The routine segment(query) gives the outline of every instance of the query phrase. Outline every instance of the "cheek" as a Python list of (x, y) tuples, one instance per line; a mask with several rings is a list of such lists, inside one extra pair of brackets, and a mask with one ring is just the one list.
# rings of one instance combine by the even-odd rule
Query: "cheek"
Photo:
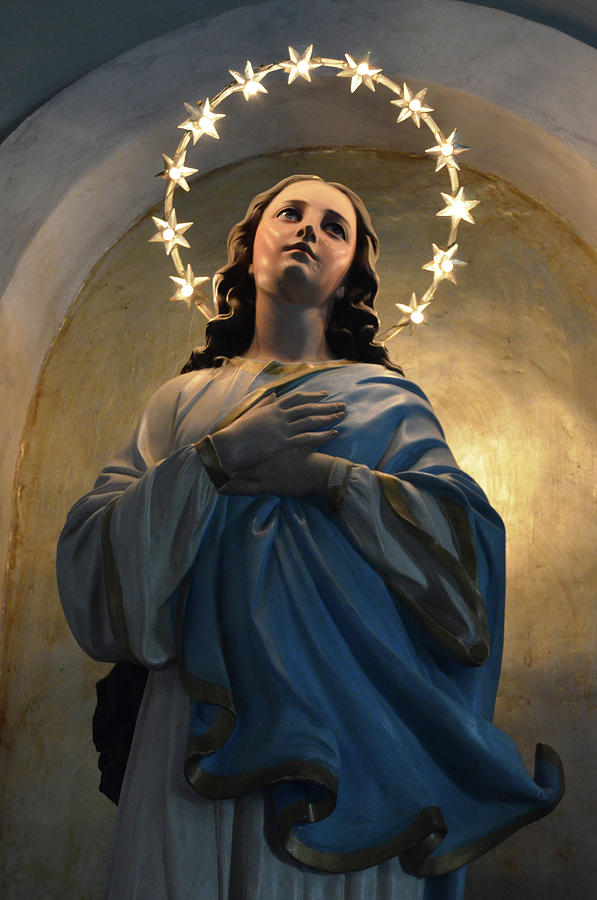
[(275, 234), (271, 229), (265, 228), (259, 228), (255, 236), (253, 251), (253, 267), (258, 269), (269, 264), (272, 258), (274, 252), (275, 242)]
[(348, 272), (351, 266), (354, 256), (354, 248), (346, 248), (344, 252), (337, 254), (334, 266), (334, 273), (338, 280), (341, 280)]

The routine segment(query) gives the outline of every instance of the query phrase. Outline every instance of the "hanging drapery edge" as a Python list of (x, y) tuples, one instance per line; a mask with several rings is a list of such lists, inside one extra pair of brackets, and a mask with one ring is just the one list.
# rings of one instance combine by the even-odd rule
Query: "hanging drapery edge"
[(382, 495), (393, 513), (400, 519), (401, 523), (454, 579), (460, 588), (475, 627), (475, 638), (468, 646), (444, 627), (427, 611), (409, 597), (389, 577), (385, 579), (395, 596), (406, 605), (422, 627), (447, 651), (459, 661), (472, 666), (482, 665), (489, 658), (490, 642), (484, 599), (471, 575), (476, 569), (471, 560), (472, 542), (468, 520), (464, 511), (462, 517), (451, 518), (452, 525), (456, 533), (461, 547), (466, 548), (465, 553), (466, 566), (443, 547), (426, 531), (419, 526), (401, 489), (399, 478), (384, 473), (376, 472)]
[(108, 605), (108, 611), (110, 624), (115, 641), (120, 647), (127, 660), (136, 661), (131, 645), (124, 608), (123, 595), (120, 578), (110, 537), (110, 523), (116, 506), (117, 498), (109, 504), (103, 515), (101, 540), (105, 582)]
[[(418, 877), (439, 877), (468, 864), (489, 851), (517, 831), (549, 814), (561, 801), (565, 788), (563, 767), (559, 755), (547, 744), (536, 744), (534, 782), (552, 796), (546, 805), (529, 811), (475, 841), (448, 854), (431, 856), (444, 840), (448, 830), (440, 807), (432, 806), (422, 809), (406, 828), (383, 843), (350, 851), (321, 851), (302, 842), (292, 831), (294, 826), (319, 821), (332, 813), (336, 805), (337, 778), (321, 765), (306, 760), (290, 760), (261, 770), (230, 775), (218, 775), (201, 768), (204, 751), (198, 752), (193, 738), (188, 742), (185, 764), (185, 776), (192, 787), (204, 796), (214, 799), (231, 798), (288, 781), (303, 781), (325, 788), (321, 801), (296, 801), (280, 810), (276, 818), (277, 831), (281, 846), (297, 861), (319, 871), (338, 873), (356, 871), (380, 864), (397, 855), (405, 872)], [(217, 723), (209, 732), (214, 737), (219, 727)]]
[(553, 795), (549, 803), (542, 807), (531, 810), (483, 837), (448, 854), (418, 860), (416, 852), (410, 851), (401, 855), (400, 860), (405, 871), (418, 877), (438, 877), (468, 864), (488, 852), (518, 830), (548, 815), (560, 802), (565, 792), (565, 779), (562, 761), (558, 754), (549, 744), (537, 743), (535, 753), (535, 766), (534, 779), (536, 784)]

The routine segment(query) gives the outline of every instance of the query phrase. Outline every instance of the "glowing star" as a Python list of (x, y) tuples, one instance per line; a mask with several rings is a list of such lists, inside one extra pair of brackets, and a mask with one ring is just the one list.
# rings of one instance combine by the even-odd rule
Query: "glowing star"
[(189, 248), (191, 246), (183, 235), (186, 230), (192, 226), (193, 222), (181, 223), (177, 223), (175, 210), (173, 209), (168, 217), (167, 221), (162, 220), (154, 216), (151, 217), (159, 231), (148, 242), (163, 242), (167, 255), (171, 253), (174, 247), (178, 245)]
[(433, 111), (433, 108), (429, 107), (424, 104), (424, 99), (427, 92), (426, 88), (415, 94), (412, 94), (406, 83), (403, 83), (403, 97), (394, 101), (390, 101), (393, 105), (400, 106), (401, 110), (396, 123), (400, 123), (411, 117), (417, 128), (420, 128), (421, 120), (422, 115)]
[(173, 160), (164, 154), (162, 154), (165, 164), (165, 170), (161, 173), (159, 177), (170, 180), (175, 183), (186, 191), (190, 190), (186, 178), (191, 175), (196, 173), (198, 169), (185, 166), (185, 161), (186, 151), (184, 151), (178, 159)]
[(373, 92), (375, 88), (373, 77), (382, 72), (382, 68), (371, 68), (369, 65), (369, 52), (363, 61), (358, 63), (347, 53), (345, 53), (346, 63), (344, 69), (338, 73), (338, 77), (351, 77), (350, 90), (353, 94), (362, 83)]
[(311, 58), (313, 50), (313, 45), (310, 45), (300, 58), (294, 49), (289, 46), (289, 51), (290, 61), (283, 64), (283, 68), (288, 74), (288, 84), (292, 84), (299, 75), (307, 81), (311, 83), (310, 70), (320, 67), (322, 63), (315, 63), (311, 62)]
[(455, 196), (441, 192), (441, 195), (447, 205), (435, 215), (439, 216), (452, 217), (452, 226), (457, 226), (462, 220), (474, 225), (474, 219), (470, 214), (470, 210), (477, 206), (480, 201), (474, 200), (466, 200), (462, 186)]
[(408, 305), (397, 303), (394, 305), (405, 314), (406, 318), (402, 320), (400, 324), (406, 324), (409, 322), (415, 325), (420, 324), (424, 321), (423, 311), (429, 306), (430, 301), (419, 304), (414, 291), (411, 296), (410, 304)]
[(455, 266), (462, 266), (467, 264), (465, 262), (454, 258), (454, 254), (458, 248), (458, 244), (454, 243), (446, 252), (433, 243), (433, 260), (421, 267), (425, 270), (434, 272), (434, 281), (448, 280), (457, 285), (457, 282), (454, 273)]
[(190, 310), (193, 297), (200, 286), (207, 281), (209, 281), (209, 277), (205, 276), (201, 276), (195, 277), (190, 264), (188, 264), (185, 273), (185, 277), (169, 276), (172, 281), (179, 286), (176, 292), (170, 299), (172, 301), (184, 301)]
[(221, 118), (225, 117), (225, 114), (217, 114), (212, 112), (209, 99), (206, 99), (202, 107), (194, 106), (185, 102), (185, 107), (191, 116), (177, 127), (193, 132), (193, 144), (195, 145), (201, 136), (206, 134), (216, 139), (220, 137), (215, 127), (214, 122)]
[(242, 91), (246, 101), (260, 92), (267, 93), (266, 88), (260, 82), (268, 72), (263, 72), (255, 73), (252, 66), (251, 62), (247, 61), (244, 73), (244, 77), (239, 73), (233, 70), (228, 70), (237, 83), (238, 87)]
[[(226, 116), (214, 112), (230, 95), (242, 92), (246, 101), (260, 93), (268, 93), (262, 82), (273, 71), (284, 71), (289, 85), (301, 78), (311, 83), (311, 70), (322, 67), (334, 69), (338, 76), (350, 79), (349, 86), (352, 95), (362, 84), (371, 92), (384, 87), (391, 91), (393, 105), (397, 106), (398, 124), (410, 118), (418, 129), (424, 124), (429, 128), (436, 143), (425, 152), (436, 157), (436, 174), (445, 167), (450, 177), (449, 193), (441, 193), (446, 206), (435, 214), (440, 217), (450, 217), (450, 235), (446, 243), (440, 246), (433, 244), (433, 259), (421, 267), (432, 274), (433, 280), (419, 301), (413, 292), (409, 305), (396, 303), (399, 319), (377, 339), (384, 341), (389, 340), (407, 327), (411, 332), (416, 325), (424, 322), (426, 312), (441, 281), (448, 280), (456, 284), (456, 266), (467, 264), (455, 258), (458, 226), (462, 220), (474, 224), (471, 213), (480, 201), (466, 198), (459, 182), (459, 155), (470, 148), (458, 144), (458, 133), (456, 128), (446, 136), (438, 127), (432, 116), (434, 109), (426, 104), (427, 88), (413, 91), (406, 83), (399, 84), (382, 74), (383, 69), (371, 66), (369, 53), (359, 61), (346, 52), (344, 60), (315, 56), (312, 45), (298, 51), (289, 45), (288, 58), (254, 68), (248, 60), (243, 73), (230, 69), (231, 79), (214, 97), (194, 104), (184, 103), (188, 118), (177, 127), (186, 131), (172, 159), (164, 155), (165, 169), (159, 174), (166, 182), (164, 220), (152, 217), (158, 231), (149, 241), (161, 243), (176, 267), (176, 274), (170, 276), (176, 288), (170, 300), (184, 302), (189, 308), (196, 307), (209, 321), (219, 314), (216, 300), (207, 300), (202, 287), (208, 277), (196, 277), (190, 266), (182, 263), (178, 247), (191, 248), (184, 235), (193, 222), (177, 223), (173, 203), (176, 186), (188, 191), (192, 184), (185, 179), (199, 171), (185, 166), (185, 155), (192, 138), (194, 145), (205, 133), (218, 141), (218, 120)], [(213, 278), (214, 296), (221, 275)]]
[(438, 172), (446, 166), (459, 170), (460, 168), (455, 156), (470, 149), (469, 147), (458, 144), (457, 131), (455, 128), (449, 136), (445, 138), (440, 134), (439, 143), (435, 146), (426, 150), (425, 152), (438, 155), (435, 172)]

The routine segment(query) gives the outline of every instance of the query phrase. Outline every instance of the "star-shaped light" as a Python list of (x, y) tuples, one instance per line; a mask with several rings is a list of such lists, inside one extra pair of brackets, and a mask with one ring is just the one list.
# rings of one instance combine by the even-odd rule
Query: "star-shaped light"
[(411, 92), (406, 83), (403, 83), (403, 97), (389, 102), (401, 108), (397, 123), (404, 121), (411, 117), (417, 128), (420, 128), (421, 120), (421, 115), (432, 112), (433, 108), (426, 106), (424, 100), (428, 88), (423, 89), (415, 94)]
[(214, 122), (220, 118), (225, 117), (225, 114), (217, 114), (212, 112), (209, 99), (206, 98), (202, 107), (194, 106), (185, 102), (185, 107), (191, 116), (177, 127), (192, 132), (193, 138), (194, 146), (202, 135), (206, 134), (218, 140), (219, 136), (215, 127)]
[(369, 65), (369, 52), (362, 61), (358, 63), (347, 53), (344, 53), (347, 63), (342, 71), (338, 72), (338, 77), (351, 77), (350, 90), (353, 94), (362, 83), (373, 92), (375, 88), (373, 77), (381, 72), (382, 68), (371, 68)]
[(447, 205), (435, 215), (439, 216), (452, 217), (452, 226), (457, 226), (462, 220), (474, 225), (474, 220), (469, 211), (477, 206), (480, 201), (474, 200), (466, 200), (464, 194), (464, 190), (461, 186), (456, 196), (454, 196), (442, 192), (441, 195)]
[(424, 270), (432, 271), (434, 274), (434, 281), (448, 280), (457, 285), (457, 282), (454, 273), (454, 267), (459, 265), (462, 266), (468, 264), (463, 261), (454, 258), (454, 254), (458, 248), (458, 244), (454, 243), (446, 252), (433, 243), (433, 260), (422, 266)]
[(267, 93), (266, 88), (260, 82), (268, 72), (263, 72), (255, 73), (252, 66), (251, 62), (247, 61), (244, 72), (244, 76), (233, 70), (228, 70), (233, 77), (242, 91), (246, 101), (247, 101), (253, 96), (260, 92)]
[(424, 320), (423, 312), (429, 305), (430, 301), (419, 304), (417, 300), (415, 292), (413, 292), (411, 296), (410, 304), (408, 305), (397, 303), (394, 305), (404, 313), (407, 318), (402, 320), (401, 324), (409, 321), (414, 325), (421, 324)]
[(464, 152), (471, 148), (458, 144), (457, 131), (455, 128), (450, 135), (445, 139), (440, 133), (439, 143), (434, 147), (426, 149), (426, 153), (434, 154), (438, 155), (435, 172), (439, 172), (445, 166), (459, 170), (460, 166), (455, 158), (457, 154)]
[[(178, 285), (178, 289), (170, 299), (172, 301), (184, 301), (190, 310), (193, 297), (200, 286), (210, 279), (208, 276), (201, 276), (195, 277), (190, 264), (188, 264), (185, 273), (185, 277), (169, 276), (172, 281)], [(202, 295), (202, 299), (205, 299)]]
[(163, 242), (167, 255), (171, 253), (174, 247), (178, 245), (189, 248), (191, 246), (183, 235), (186, 230), (192, 226), (193, 222), (181, 223), (177, 223), (176, 218), (176, 211), (173, 209), (169, 215), (167, 221), (162, 220), (154, 216), (151, 217), (159, 231), (148, 242)]
[(196, 173), (198, 169), (185, 166), (186, 151), (184, 151), (177, 159), (173, 160), (164, 154), (162, 154), (165, 164), (165, 169), (158, 177), (171, 180), (186, 191), (190, 190), (186, 178), (191, 175)]
[(284, 69), (288, 74), (288, 84), (292, 84), (299, 75), (307, 81), (311, 83), (310, 70), (320, 67), (323, 64), (311, 62), (311, 58), (313, 50), (313, 45), (309, 45), (301, 58), (293, 48), (289, 46), (289, 51), (290, 61), (283, 64)]

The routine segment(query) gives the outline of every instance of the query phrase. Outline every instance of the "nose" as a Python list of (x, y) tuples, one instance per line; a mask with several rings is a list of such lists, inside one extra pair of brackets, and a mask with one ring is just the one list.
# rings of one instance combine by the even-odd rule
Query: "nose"
[(316, 235), (312, 225), (308, 223), (301, 226), (297, 233), (298, 235), (302, 237), (304, 241), (309, 241), (314, 242), (316, 239)]

